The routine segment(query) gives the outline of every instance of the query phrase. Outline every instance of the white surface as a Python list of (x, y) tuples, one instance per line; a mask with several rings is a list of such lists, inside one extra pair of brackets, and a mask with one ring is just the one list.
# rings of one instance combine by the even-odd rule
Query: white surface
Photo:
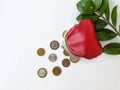
[[(49, 48), (49, 44), (51, 40), (57, 40), (62, 41), (62, 37), (61, 35), (64, 30), (67, 29), (71, 28), (77, 22), (75, 19), (78, 14), (78, 12), (75, 5), (79, 0), (0, 0), (0, 90), (120, 90), (120, 56), (112, 56), (103, 54), (97, 58), (91, 61), (90, 61), (83, 59), (78, 63), (76, 64), (71, 64), (70, 68), (65, 68), (61, 65), (61, 61), (64, 57), (62, 53), (62, 49), (60, 47), (58, 51), (54, 51)], [(40, 67), (44, 67), (47, 68), (48, 72), (48, 76), (46, 78), (42, 79), (37, 76), (37, 71)], [(61, 66), (62, 70), (63, 71), (61, 75), (62, 76), (56, 77), (54, 76), (51, 71), (54, 66), (57, 66), (55, 65)], [(59, 58), (57, 62), (53, 63), (49, 62), (48, 57), (48, 55), (53, 52), (57, 54)], [(46, 49), (46, 56), (42, 57), (37, 56), (36, 51), (39, 47), (42, 47)], [(120, 5), (120, 1), (118, 0), (109, 0), (111, 4), (111, 7), (117, 4)], [(118, 37), (117, 39), (113, 39), (116, 40), (120, 40)], [(117, 20), (120, 21), (120, 19)], [(119, 9), (120, 11), (120, 6)]]

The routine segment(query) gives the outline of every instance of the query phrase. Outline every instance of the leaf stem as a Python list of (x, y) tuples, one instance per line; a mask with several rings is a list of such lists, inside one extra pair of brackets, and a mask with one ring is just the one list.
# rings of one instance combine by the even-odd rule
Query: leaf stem
[(98, 10), (96, 11), (98, 15), (99, 16), (107, 23), (111, 26), (118, 36), (120, 36), (120, 34), (117, 30), (116, 27), (115, 27), (111, 24), (109, 20), (107, 20)]

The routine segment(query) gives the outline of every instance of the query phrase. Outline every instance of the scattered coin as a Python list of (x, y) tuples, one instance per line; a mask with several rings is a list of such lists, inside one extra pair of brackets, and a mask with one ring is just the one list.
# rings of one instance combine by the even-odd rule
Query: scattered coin
[(45, 49), (44, 48), (40, 48), (37, 50), (37, 54), (40, 56), (43, 56), (45, 53)]
[(64, 32), (63, 30), (62, 37), (64, 38), (65, 37), (65, 33), (68, 31), (66, 29)]
[(62, 43), (61, 48), (64, 49), (65, 49), (64, 45), (64, 41), (62, 41)]
[(77, 63), (80, 59), (80, 57), (74, 56), (70, 56), (70, 61), (74, 63)]
[(60, 67), (58, 66), (57, 66), (53, 68), (53, 71), (52, 71), (55, 76), (59, 76), (60, 75), (62, 71)]
[(59, 48), (59, 42), (55, 40), (53, 40), (50, 44), (51, 49), (55, 50)]
[(43, 78), (47, 76), (47, 70), (44, 68), (40, 68), (37, 73), (40, 78)]
[(64, 49), (63, 53), (65, 56), (69, 56), (69, 53), (65, 50)]
[(54, 62), (57, 60), (57, 55), (55, 53), (51, 53), (49, 56), (49, 61)]
[(62, 65), (65, 67), (69, 67), (70, 65), (70, 60), (69, 59), (65, 59), (62, 61)]

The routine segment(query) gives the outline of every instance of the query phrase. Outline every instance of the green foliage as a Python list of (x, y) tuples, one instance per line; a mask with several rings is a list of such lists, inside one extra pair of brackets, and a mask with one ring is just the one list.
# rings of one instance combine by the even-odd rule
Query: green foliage
[(102, 1), (102, 6), (100, 7), (99, 12), (102, 14), (106, 11), (108, 3), (108, 0), (102, 0), (103, 2)]
[(89, 15), (85, 14), (81, 14), (76, 18), (78, 22), (79, 21), (87, 18), (89, 18), (94, 21), (98, 20), (99, 16), (95, 14), (91, 14)]
[(102, 29), (101, 31), (97, 32), (98, 39), (101, 41), (105, 41), (110, 40), (116, 37), (116, 34), (112, 31), (108, 29)]
[(120, 32), (120, 24), (119, 26), (119, 34)]
[(111, 16), (113, 25), (116, 26), (117, 16), (117, 6), (115, 6), (112, 11), (112, 12)]
[(91, 0), (94, 4), (96, 9), (99, 9), (100, 8), (102, 4), (102, 0)]
[(91, 0), (80, 0), (77, 4), (77, 9), (83, 14), (93, 14), (95, 9), (95, 7)]
[(110, 10), (109, 3), (108, 1), (107, 6), (105, 13), (106, 19), (109, 20), (110, 18)]
[[(110, 40), (116, 37), (117, 35), (120, 36), (120, 27), (119, 25), (119, 29), (118, 31), (116, 27), (117, 21), (117, 6), (115, 6), (112, 10), (112, 12), (110, 12), (109, 0), (80, 0), (77, 4), (77, 9), (78, 9), (80, 13), (78, 17), (76, 18), (78, 21), (88, 18), (90, 19), (94, 22), (97, 36), (99, 37), (97, 38), (101, 41), (105, 41)], [(105, 53), (115, 55), (120, 54), (120, 43), (113, 43), (109, 44), (104, 47), (104, 51)], [(105, 29), (104, 29), (108, 24), (113, 30)], [(110, 17), (111, 15), (111, 19), (110, 21)]]
[(98, 31), (104, 28), (107, 24), (104, 20), (100, 19), (98, 19), (95, 23), (95, 27), (96, 31)]
[(114, 42), (115, 43), (111, 43), (105, 46), (104, 47), (104, 53), (112, 55), (116, 55), (120, 54), (120, 43)]

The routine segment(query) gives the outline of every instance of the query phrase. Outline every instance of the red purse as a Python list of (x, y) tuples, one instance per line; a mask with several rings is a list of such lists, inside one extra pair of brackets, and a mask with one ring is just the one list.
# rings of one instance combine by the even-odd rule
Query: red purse
[(81, 21), (69, 30), (65, 36), (65, 41), (67, 48), (71, 54), (72, 54), (79, 57), (83, 57), (89, 59), (95, 58), (96, 57), (100, 55), (103, 51), (101, 44), (100, 44), (95, 31), (94, 24), (90, 19), (85, 19)]

